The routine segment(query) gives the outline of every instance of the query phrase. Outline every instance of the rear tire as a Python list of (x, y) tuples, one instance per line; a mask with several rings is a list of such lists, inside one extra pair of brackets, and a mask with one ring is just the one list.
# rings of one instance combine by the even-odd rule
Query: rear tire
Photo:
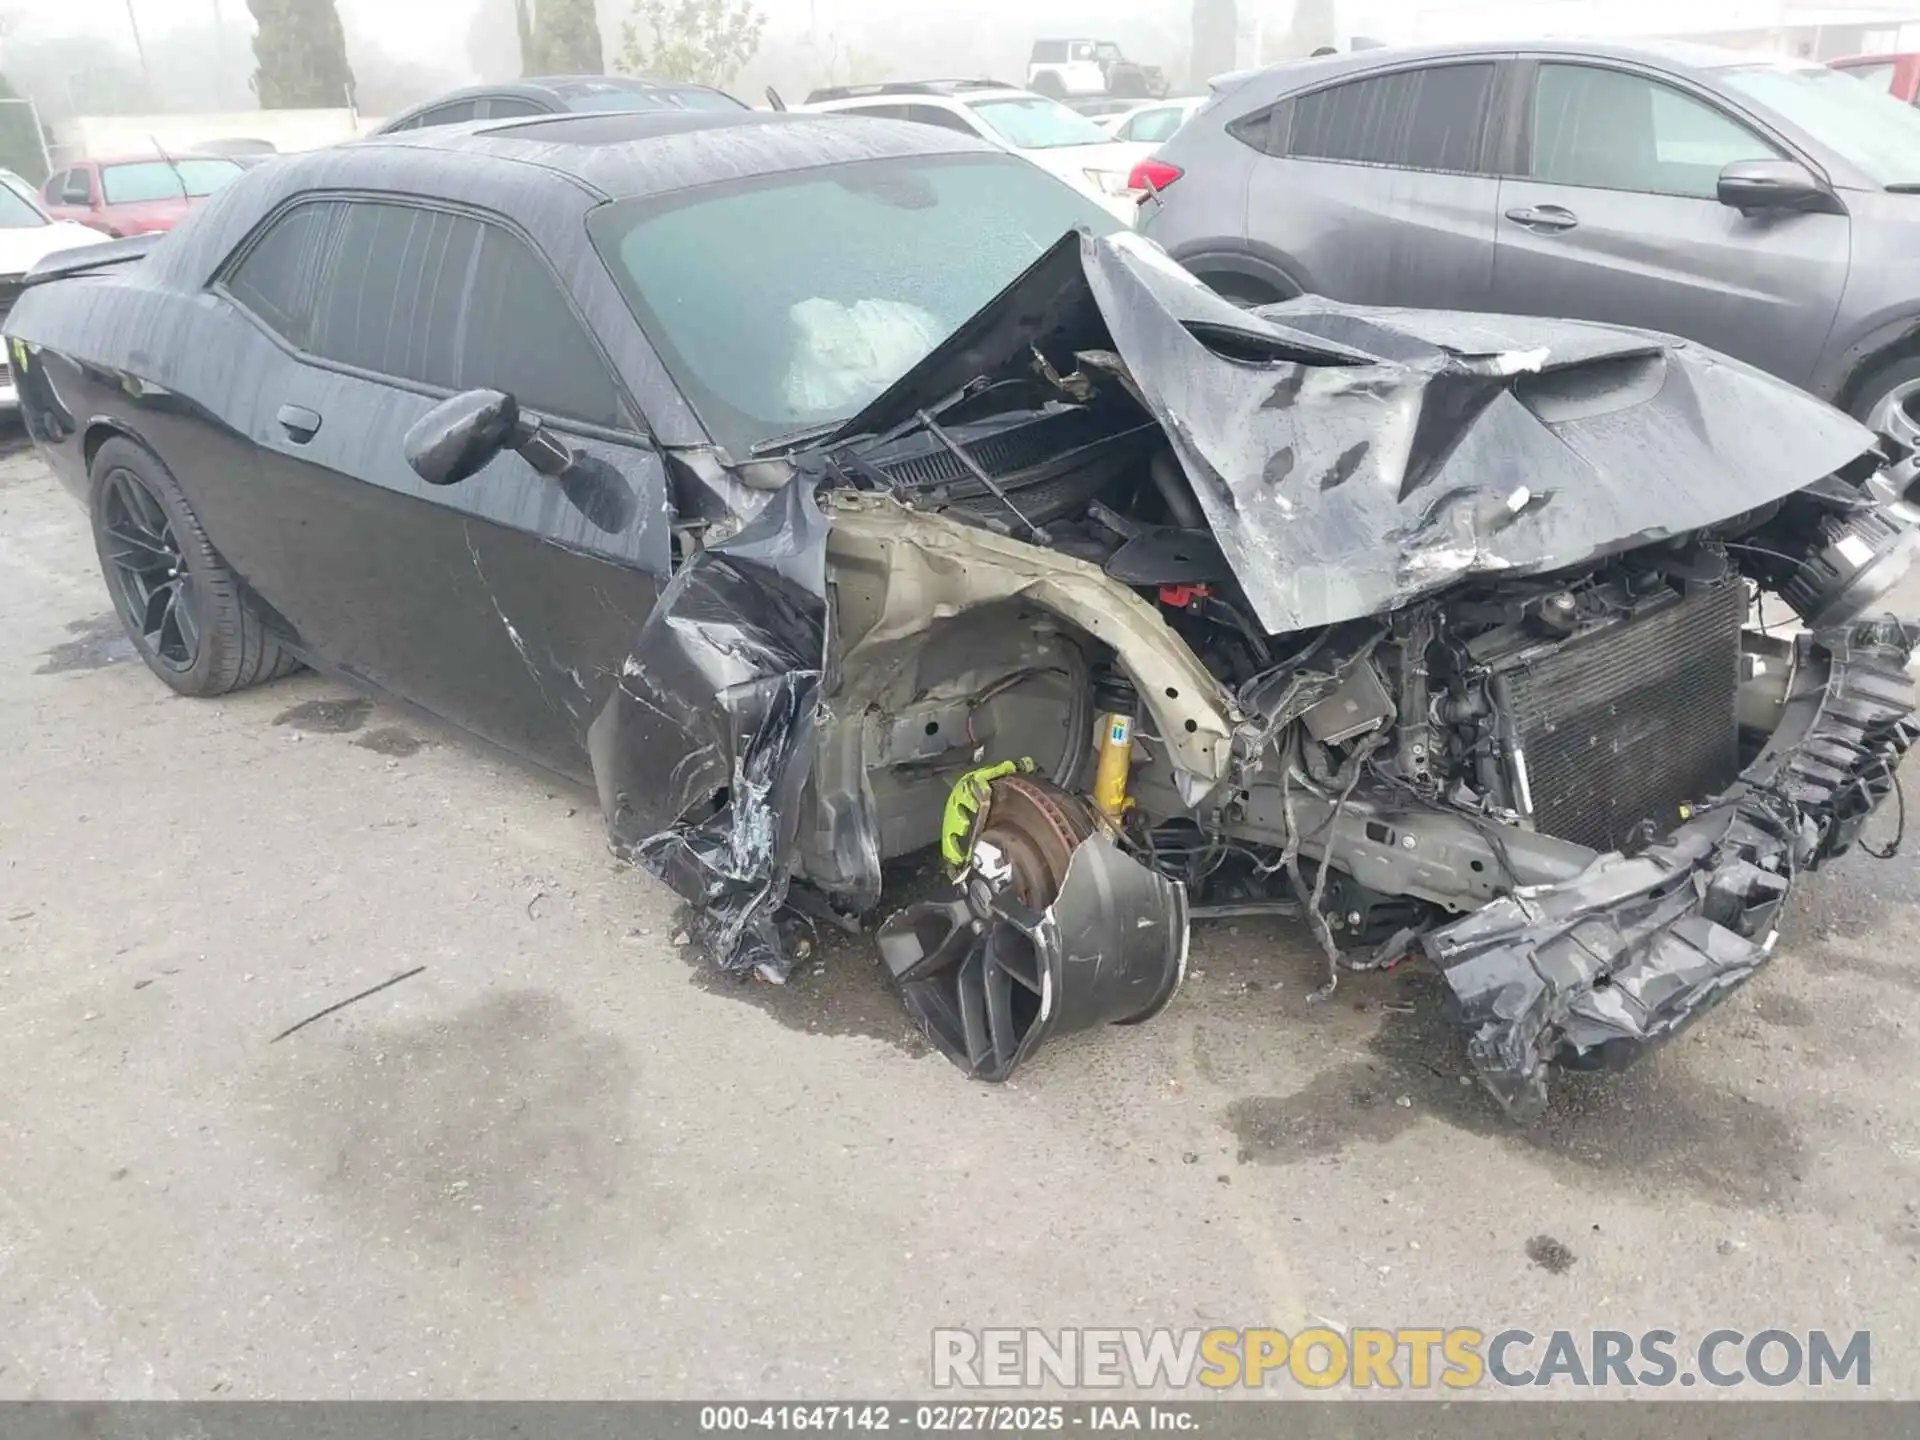
[(1063, 102), (1067, 94), (1066, 87), (1056, 72), (1044, 72), (1033, 80), (1028, 88), (1034, 93)]
[(202, 697), (221, 695), (288, 674), (299, 666), (267, 629), (243, 586), (214, 550), (172, 474), (154, 454), (132, 441), (115, 437), (101, 446), (90, 468), (90, 514), (103, 577), (125, 631), (147, 666), (179, 694)]
[(1257, 279), (1234, 272), (1201, 273), (1198, 278), (1218, 294), (1244, 309), (1277, 303), (1286, 298), (1277, 288)]

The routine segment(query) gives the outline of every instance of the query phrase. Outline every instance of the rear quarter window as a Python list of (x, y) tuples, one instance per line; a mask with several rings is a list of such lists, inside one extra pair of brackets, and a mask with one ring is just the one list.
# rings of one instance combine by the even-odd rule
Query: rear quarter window
[(1286, 153), (1294, 158), (1337, 161), (1427, 171), (1470, 173), (1482, 170), (1481, 151), (1487, 128), (1494, 72), (1492, 62), (1436, 66), (1362, 78), (1293, 98)]

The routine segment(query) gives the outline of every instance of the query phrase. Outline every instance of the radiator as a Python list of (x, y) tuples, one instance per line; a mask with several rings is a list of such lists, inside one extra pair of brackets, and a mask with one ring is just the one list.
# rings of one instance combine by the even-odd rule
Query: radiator
[(1679, 805), (1709, 797), (1729, 785), (1739, 772), (1737, 701), (1741, 629), (1747, 604), (1744, 586), (1735, 582), (1702, 589), (1658, 611), (1569, 642), (1543, 659), (1505, 673), (1512, 722), (1524, 753), (1536, 829), (1601, 850), (1618, 849), (1645, 819), (1661, 834), (1679, 821)]

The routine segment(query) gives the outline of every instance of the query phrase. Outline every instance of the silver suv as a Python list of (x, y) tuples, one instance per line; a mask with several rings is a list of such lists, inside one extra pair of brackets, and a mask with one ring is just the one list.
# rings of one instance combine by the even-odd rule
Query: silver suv
[(1680, 334), (1744, 360), (1831, 400), (1912, 447), (1920, 445), (1920, 113), (1830, 69), (1699, 47), (1532, 43), (1365, 51), (1288, 65), (1243, 77), (1159, 151), (1139, 227), (1223, 294), (1256, 305), (1310, 292), (1352, 302), (1577, 317)]

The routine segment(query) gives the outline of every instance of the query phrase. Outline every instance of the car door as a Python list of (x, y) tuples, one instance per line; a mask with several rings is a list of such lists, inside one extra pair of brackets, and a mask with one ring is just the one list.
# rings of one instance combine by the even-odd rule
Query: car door
[(46, 190), (50, 212), (58, 219), (72, 220), (84, 224), (97, 224), (99, 218), (95, 212), (94, 178), (90, 168), (78, 165), (49, 180)]
[(1490, 138), (1497, 60), (1478, 56), (1470, 60), (1376, 72), (1290, 97), (1259, 118), (1251, 135), (1241, 121), (1234, 131), (1264, 153), (1252, 166), (1247, 195), (1246, 233), (1250, 250), (1299, 288), (1355, 303), (1473, 308), (1483, 305), (1491, 284), (1499, 182), (1493, 173)]
[[(216, 287), (267, 333), (243, 423), (256, 450), (247, 474), (232, 476), (223, 546), (315, 657), (563, 773), (586, 777), (585, 730), (616, 684), (620, 665), (665, 580), (670, 548), (665, 470), (597, 342), (534, 247), (498, 218), (403, 199), (309, 198), (279, 212), (223, 271)], [(407, 430), (446, 395), (480, 387), (504, 390), (550, 423), (585, 460), (565, 490), (509, 451), (464, 483), (439, 489), (422, 483), (403, 458)]]
[(1639, 70), (1591, 63), (1541, 60), (1519, 91), (1525, 111), (1513, 176), (1501, 182), (1493, 308), (1516, 313), (1569, 316), (1678, 333), (1797, 382), (1807, 381), (1821, 352), (1844, 288), (1851, 248), (1848, 216), (1777, 211), (1744, 214), (1716, 199), (1718, 172), (1733, 161), (1781, 157), (1787, 150), (1707, 94)]

